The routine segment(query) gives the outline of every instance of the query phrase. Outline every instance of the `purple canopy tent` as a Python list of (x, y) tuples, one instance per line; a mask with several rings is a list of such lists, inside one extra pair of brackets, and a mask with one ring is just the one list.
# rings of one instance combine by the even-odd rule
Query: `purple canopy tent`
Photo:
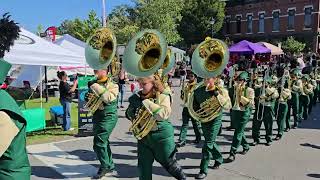
[(271, 50), (267, 48), (262, 45), (257, 43), (253, 43), (245, 40), (241, 41), (240, 42), (233, 45), (229, 48), (230, 53), (241, 54), (249, 54), (266, 53), (271, 53)]

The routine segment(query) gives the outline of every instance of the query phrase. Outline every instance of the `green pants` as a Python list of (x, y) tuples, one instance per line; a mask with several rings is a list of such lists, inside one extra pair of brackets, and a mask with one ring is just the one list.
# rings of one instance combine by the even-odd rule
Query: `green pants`
[(230, 126), (231, 128), (235, 128), (236, 127), (235, 123), (236, 125), (235, 120), (236, 120), (233, 114), (233, 110), (231, 108), (230, 113)]
[(236, 125), (235, 128), (233, 139), (230, 152), (231, 155), (235, 155), (240, 145), (244, 146), (243, 147), (243, 149), (248, 150), (249, 148), (249, 144), (246, 139), (245, 133), (244, 132), (246, 125), (248, 122), (250, 118), (251, 113), (251, 109), (248, 109), (244, 111), (233, 110), (232, 112), (232, 116), (236, 119), (235, 124)]
[[(299, 107), (299, 95), (300, 97), (299, 93), (295, 92), (292, 92), (292, 97), (288, 102), (288, 112), (286, 118), (286, 122), (287, 120), (286, 124), (289, 124), (291, 115), (291, 109), (292, 109), (294, 120), (294, 126), (297, 126), (300, 121), (301, 121)], [(291, 128), (289, 127), (288, 127), (286, 128)]]
[(301, 117), (305, 120), (307, 120), (308, 116), (309, 106), (310, 100), (308, 95), (301, 95), (299, 100), (300, 102), (299, 106), (300, 104), (299, 110), (300, 108), (300, 117)]
[[(260, 129), (263, 121), (265, 127), (266, 135), (266, 141), (268, 142), (272, 142), (272, 131), (274, 115), (274, 107), (272, 106), (266, 106), (264, 107), (264, 111), (262, 111), (263, 109), (263, 105), (260, 104), (259, 110), (259, 114), (255, 115), (257, 116), (257, 119), (254, 119), (253, 123), (252, 136), (254, 140), (255, 141), (259, 141), (260, 137)], [(260, 119), (262, 120), (257, 120)], [(256, 113), (258, 113), (257, 111)]]
[(310, 100), (308, 108), (308, 113), (309, 115), (312, 111), (313, 105), (314, 107), (313, 101), (314, 97), (314, 93), (313, 92), (309, 94), (309, 102)]
[(201, 124), (204, 138), (205, 139), (204, 144), (202, 150), (202, 158), (200, 166), (200, 171), (204, 173), (207, 173), (210, 160), (212, 159), (220, 163), (223, 163), (223, 158), (218, 146), (216, 142), (216, 138), (219, 132), (220, 128), (222, 124), (222, 114), (221, 112), (220, 116), (209, 122)]
[(118, 118), (117, 113), (116, 109), (117, 110), (115, 106), (115, 112), (114, 110), (110, 111), (106, 110), (98, 110), (94, 113), (93, 118), (93, 129), (94, 135), (93, 144), (93, 148), (101, 165), (101, 168), (106, 169), (110, 169), (110, 170), (114, 169), (114, 164), (112, 158), (112, 153), (110, 147), (109, 137), (113, 130), (117, 122)]
[(182, 124), (179, 138), (180, 142), (182, 142), (186, 141), (188, 126), (189, 128), (189, 120), (191, 120), (194, 132), (195, 132), (196, 140), (201, 140), (200, 125), (195, 119), (190, 116), (189, 112), (187, 107), (184, 107), (182, 113), (182, 120), (183, 124)]
[(320, 100), (320, 84), (317, 83), (317, 86), (315, 90), (314, 91), (314, 96), (312, 102), (315, 106), (318, 100)]
[(150, 132), (149, 134), (142, 139), (138, 141), (138, 158), (139, 180), (152, 180), (152, 169), (154, 160), (160, 163), (165, 168), (169, 166), (173, 159), (176, 152), (175, 144), (174, 139), (174, 130), (170, 122), (166, 121), (162, 121), (157, 123), (158, 130)]
[[(229, 91), (229, 94), (232, 104), (234, 104), (234, 97), (235, 99), (234, 94), (234, 87), (230, 88), (229, 87), (228, 93)], [(230, 111), (230, 126), (231, 128), (235, 128), (235, 120), (232, 115), (232, 108)]]
[(291, 126), (290, 125), (288, 121), (286, 121), (287, 111), (288, 113), (288, 107), (287, 103), (279, 103), (281, 104), (277, 104), (276, 107), (279, 107), (277, 114), (277, 119), (278, 131), (278, 135), (282, 136), (284, 131), (285, 123), (287, 123), (286, 126), (287, 127)]

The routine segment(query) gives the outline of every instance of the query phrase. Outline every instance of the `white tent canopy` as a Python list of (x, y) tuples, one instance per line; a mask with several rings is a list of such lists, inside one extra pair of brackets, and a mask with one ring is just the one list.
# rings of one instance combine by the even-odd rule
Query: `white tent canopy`
[(56, 44), (62, 47), (63, 48), (73, 52), (74, 53), (80, 56), (81, 56), (84, 61), (82, 65), (80, 66), (67, 67), (63, 65), (60, 66), (60, 70), (61, 70), (71, 73), (76, 73), (93, 75), (94, 74), (93, 69), (89, 67), (85, 61), (85, 51), (86, 43), (83, 42), (79, 40), (68, 34), (65, 34), (60, 38), (53, 43)]
[(13, 46), (11, 48), (10, 52), (6, 53), (4, 59), (12, 64), (29, 65), (55, 66), (81, 66), (85, 65), (85, 61), (84, 56), (63, 48), (48, 41), (43, 39), (32, 33), (20, 27), (21, 30), (19, 39), (15, 41)]

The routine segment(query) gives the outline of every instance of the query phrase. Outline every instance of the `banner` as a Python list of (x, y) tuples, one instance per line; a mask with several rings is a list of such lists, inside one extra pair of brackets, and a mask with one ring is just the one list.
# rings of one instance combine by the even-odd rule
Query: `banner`
[(93, 128), (92, 115), (88, 110), (84, 108), (85, 102), (86, 104), (85, 97), (86, 93), (89, 91), (88, 84), (88, 82), (94, 79), (94, 77), (90, 76), (84, 77), (86, 76), (82, 76), (78, 77), (78, 135), (81, 136), (88, 136), (93, 135)]

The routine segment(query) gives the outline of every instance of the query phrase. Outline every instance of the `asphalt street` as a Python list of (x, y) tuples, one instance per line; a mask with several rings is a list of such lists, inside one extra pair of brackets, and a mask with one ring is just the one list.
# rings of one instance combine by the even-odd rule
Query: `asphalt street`
[[(305, 180), (320, 179), (320, 115), (320, 104), (318, 104), (308, 120), (303, 122), (299, 128), (290, 131), (279, 141), (274, 141), (272, 146), (268, 147), (263, 144), (251, 148), (247, 155), (236, 155), (236, 161), (232, 163), (222, 165), (220, 169), (217, 170), (209, 169), (207, 180), (212, 180)], [(83, 138), (75, 138), (66, 141), (28, 146), (29, 156), (32, 168), (32, 180), (57, 179), (88, 179), (96, 173), (99, 165), (92, 147), (93, 137), (87, 137)], [(137, 140), (128, 130), (131, 124), (124, 116), (125, 108), (118, 111), (119, 115), (118, 123), (111, 136), (110, 141), (117, 173), (114, 177), (107, 177), (103, 179), (127, 179), (134, 180), (138, 179), (137, 164)], [(190, 122), (190, 127), (188, 133), (188, 144), (184, 147), (179, 149), (177, 157), (189, 179), (193, 179), (198, 172), (201, 159), (201, 151), (202, 143), (196, 145), (191, 143), (195, 138)], [(181, 118), (182, 109), (180, 97), (180, 87), (174, 87), (174, 102), (172, 108), (171, 122), (175, 128), (175, 140), (177, 141), (180, 127), (182, 123)], [(222, 135), (217, 138), (217, 141), (223, 154), (224, 158), (228, 157), (233, 134), (233, 131), (228, 131), (224, 128), (230, 125), (230, 119), (227, 111), (223, 119), (223, 127)], [(153, 180), (167, 180), (172, 179), (164, 169), (155, 161), (153, 169)], [(246, 132), (249, 142), (252, 142), (251, 133), (251, 121), (247, 126)], [(131, 95), (131, 92), (127, 91), (125, 100)], [(277, 126), (275, 122), (273, 127), (275, 135)], [(262, 138), (264, 133), (264, 130), (262, 125)], [(125, 102), (125, 107), (129, 104)]]

